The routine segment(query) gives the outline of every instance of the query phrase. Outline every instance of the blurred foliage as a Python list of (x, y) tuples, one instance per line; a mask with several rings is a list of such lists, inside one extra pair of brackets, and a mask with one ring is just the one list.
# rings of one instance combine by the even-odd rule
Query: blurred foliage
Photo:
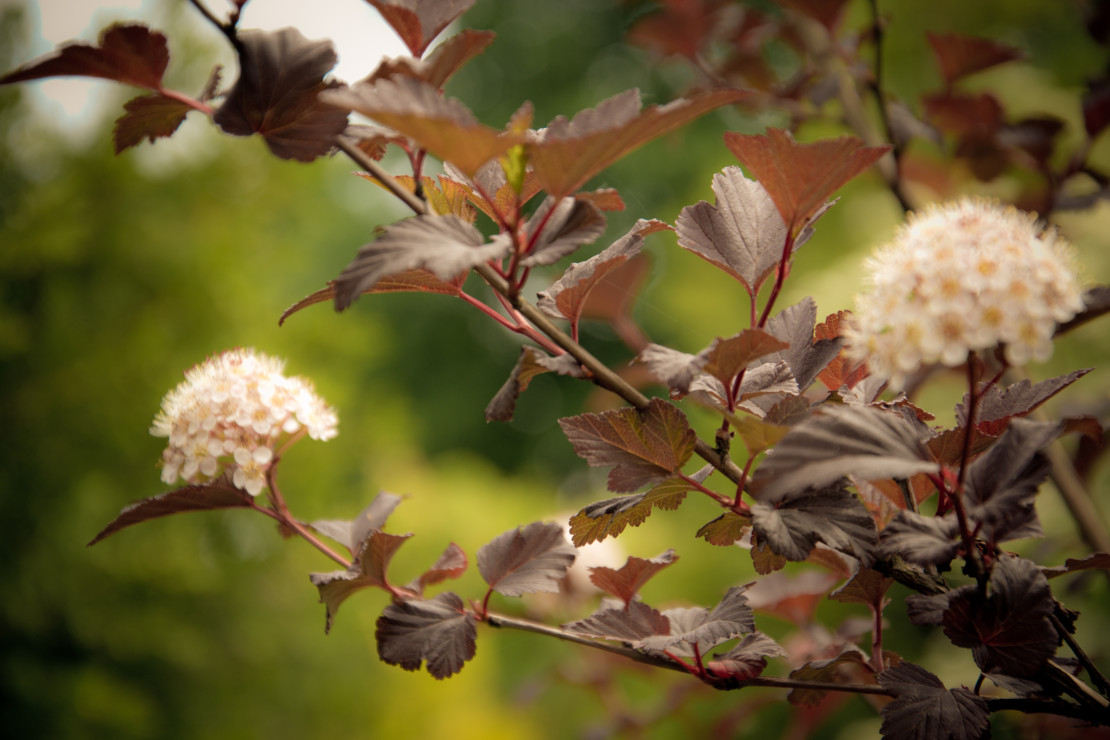
[[(386, 597), (363, 593), (345, 605), (330, 636), (306, 573), (331, 567), (304, 543), (279, 539), (268, 521), (239, 512), (171, 518), (127, 531), (88, 551), (83, 545), (129, 501), (157, 493), (159, 441), (145, 435), (160, 398), (192, 363), (230, 346), (248, 345), (289, 359), (288, 372), (307, 375), (340, 413), (340, 436), (327, 444), (304, 442), (282, 465), (283, 489), (302, 519), (352, 517), (379, 488), (410, 496), (391, 519), (391, 531), (418, 533), (396, 559), (397, 571), (417, 574), (453, 539), (469, 553), (511, 526), (568, 512), (603, 493), (601, 478), (574, 458), (553, 420), (579, 409), (592, 390), (565, 378), (538, 377), (510, 425), (486, 425), (481, 412), (516, 360), (517, 340), (446, 298), (398, 295), (367, 297), (342, 316), (316, 306), (277, 326), (281, 310), (336, 275), (377, 224), (402, 214), (340, 159), (305, 166), (274, 160), (259, 141), (221, 137), (191, 116), (181, 138), (112, 158), (107, 127), (88, 149), (72, 149), (64, 135), (32, 118), (20, 89), (2, 89), (0, 99), (0, 368), (8, 430), (0, 463), (0, 559), (6, 594), (0, 609), (0, 711), (6, 736), (26, 738), (278, 738), (338, 736), (565, 737), (619, 723), (622, 707), (648, 716), (694, 695), (647, 737), (705, 736), (720, 716), (738, 720), (767, 703), (741, 737), (775, 736), (791, 711), (775, 691), (720, 695), (681, 677), (629, 669), (613, 679), (604, 659), (534, 636), (481, 630), (477, 657), (460, 676), (441, 683), (379, 664), (372, 625)], [(688, 72), (622, 42), (636, 11), (616, 3), (480, 0), (463, 21), (500, 37), (449, 88), (488, 123), (500, 126), (525, 98), (536, 102), (538, 125), (636, 85), (650, 102), (666, 102), (690, 81)], [(1056, 4), (1027, 2), (888, 4), (890, 85), (906, 98), (937, 85), (922, 37), (926, 28), (990, 34), (1029, 49), (1032, 60), (984, 81), (1033, 106), (1040, 95), (1070, 95), (1100, 62)], [(769, 121), (725, 110), (644, 148), (602, 175), (594, 185), (619, 188), (629, 209), (611, 218), (611, 237), (642, 216), (673, 221), (682, 206), (711, 196), (710, 175), (732, 161), (719, 140), (723, 129), (756, 131)], [(731, 282), (659, 235), (648, 243), (655, 270), (635, 313), (652, 337), (690, 352), (736, 328), (747, 307)], [(890, 232), (900, 213), (875, 180), (848, 187), (800, 258), (787, 301), (814, 294), (823, 315), (849, 305), (861, 256)], [(753, 577), (747, 553), (714, 549), (689, 534), (716, 513), (693, 500), (673, 515), (658, 515), (619, 541), (627, 551), (648, 558), (674, 544), (683, 560), (651, 582), (644, 599), (665, 605), (679, 598), (713, 604), (727, 587)], [(1094, 280), (1108, 280), (1106, 206), (1063, 219)], [(1097, 625), (1110, 617), (1105, 580), (1093, 576), (1077, 594), (1082, 642), (1099, 658), (1110, 648)], [(1031, 546), (1049, 564), (1084, 551), (1052, 493), (1044, 494), (1044, 519), (1056, 542)], [(892, 609), (891, 648), (941, 661), (939, 676), (965, 680), (967, 664), (946, 669), (942, 642), (927, 642)], [(1105, 329), (1094, 325), (1062, 342), (1053, 367), (1106, 364)], [(876, 718), (861, 699), (849, 697), (821, 738), (873, 730)], [(1086, 413), (1105, 413), (1108, 382), (1104, 367), (1066, 397)], [(585, 339), (601, 356), (623, 365), (630, 356), (606, 328), (596, 328)], [(9, 11), (0, 27), (1, 49), (18, 52), (23, 20)], [(942, 384), (933, 401), (950, 409), (958, 386)], [(465, 596), (482, 593), (473, 571), (455, 588)], [(823, 604), (819, 616), (853, 613), (841, 604)], [(775, 635), (774, 618), (759, 625)]]

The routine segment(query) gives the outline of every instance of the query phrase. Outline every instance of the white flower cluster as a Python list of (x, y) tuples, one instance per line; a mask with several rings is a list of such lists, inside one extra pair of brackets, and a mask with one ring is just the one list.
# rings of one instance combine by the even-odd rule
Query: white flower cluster
[(900, 385), (905, 375), (927, 364), (942, 363), (952, 367), (963, 363), (971, 352), (1002, 345), (1008, 362), (1013, 366), (1047, 359), (1052, 353), (1051, 341), (1056, 324), (1069, 320), (1083, 307), (1081, 287), (1075, 271), (1070, 246), (1051, 230), (1042, 230), (1034, 215), (979, 198), (965, 198), (911, 215), (891, 242), (865, 263), (873, 290), (858, 298), (846, 335), (848, 356), (856, 360), (866, 360), (872, 372), (890, 378), (893, 386)]
[(169, 485), (180, 478), (187, 483), (204, 483), (229, 472), (235, 486), (256, 497), (267, 485), (266, 474), (281, 446), (306, 433), (314, 439), (327, 440), (337, 435), (337, 415), (317, 394), (310, 381), (299, 377), (286, 378), (283, 374), (283, 361), (249, 349), (234, 349), (210, 358), (185, 372), (185, 380), (165, 396), (150, 431), (151, 435), (169, 438), (169, 444), (162, 455), (162, 480)]

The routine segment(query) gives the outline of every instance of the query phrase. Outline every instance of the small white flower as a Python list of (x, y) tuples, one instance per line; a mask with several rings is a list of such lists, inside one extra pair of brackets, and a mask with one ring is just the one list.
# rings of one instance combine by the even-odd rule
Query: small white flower
[(905, 375), (927, 364), (960, 365), (970, 353), (1002, 345), (1008, 362), (1015, 365), (1047, 359), (1052, 350), (1051, 339), (1056, 325), (1070, 319), (1083, 308), (1082, 292), (1068, 244), (1052, 230), (1042, 230), (1034, 215), (978, 198), (965, 198), (911, 215), (892, 241), (865, 262), (872, 290), (859, 297), (846, 333), (846, 352), (851, 359), (866, 360), (873, 373), (890, 378), (892, 387), (900, 385)]
[(337, 417), (335, 411), (320, 398), (309, 381), (299, 377), (286, 378), (283, 374), (283, 361), (248, 349), (235, 349), (211, 358), (185, 372), (184, 381), (166, 395), (150, 429), (151, 435), (168, 438), (169, 444), (162, 454), (162, 480), (169, 485), (180, 479), (188, 483), (205, 483), (229, 472), (235, 486), (255, 496), (267, 487), (267, 474), (274, 463), (275, 452), (300, 432), (302, 423), (312, 438), (326, 440), (337, 435)]

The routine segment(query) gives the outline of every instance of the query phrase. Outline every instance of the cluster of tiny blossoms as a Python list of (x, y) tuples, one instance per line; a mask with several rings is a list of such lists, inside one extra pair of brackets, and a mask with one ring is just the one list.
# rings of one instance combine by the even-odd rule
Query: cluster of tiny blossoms
[(188, 483), (204, 483), (229, 472), (236, 487), (256, 496), (267, 486), (266, 474), (281, 447), (306, 433), (314, 439), (327, 440), (337, 435), (336, 412), (317, 395), (310, 381), (299, 377), (283, 376), (283, 361), (249, 349), (234, 349), (210, 358), (185, 372), (185, 380), (165, 396), (150, 431), (153, 436), (169, 438), (169, 443), (162, 455), (162, 480), (170, 485), (179, 478)]
[(1007, 362), (1014, 366), (1047, 359), (1052, 353), (1051, 339), (1056, 325), (1073, 317), (1083, 306), (1081, 291), (1068, 244), (1050, 230), (1042, 230), (1034, 215), (979, 198), (965, 198), (913, 214), (891, 242), (865, 263), (872, 290), (858, 298), (846, 336), (848, 356), (856, 360), (866, 360), (872, 372), (891, 379), (891, 385), (900, 385), (905, 375), (925, 365), (940, 363), (954, 367), (965, 362), (970, 352), (1003, 346)]

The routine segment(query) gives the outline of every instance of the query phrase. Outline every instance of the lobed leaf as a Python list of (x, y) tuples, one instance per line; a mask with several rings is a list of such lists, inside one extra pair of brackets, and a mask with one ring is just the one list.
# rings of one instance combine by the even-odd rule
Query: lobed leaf
[(915, 429), (900, 415), (865, 406), (837, 406), (825, 405), (814, 415), (791, 430), (775, 448), (774, 452), (760, 465), (753, 479), (758, 498), (765, 503), (773, 503), (794, 492), (825, 487), (849, 474), (863, 480), (890, 478), (908, 479), (918, 472), (936, 473), (939, 468)]
[(593, 176), (632, 151), (653, 139), (670, 132), (721, 106), (736, 102), (747, 96), (747, 91), (720, 89), (686, 99), (679, 99), (662, 106), (649, 106), (642, 111), (639, 90), (630, 90), (603, 101), (594, 108), (581, 111), (570, 121), (560, 115), (525, 144), (528, 158), (543, 189), (554, 197), (569, 195), (584, 185)]
[(714, 176), (712, 186), (716, 203), (712, 205), (705, 201), (683, 208), (676, 222), (676, 230), (680, 246), (723, 270), (741, 282), (751, 296), (757, 295), (762, 284), (780, 263), (786, 243), (786, 226), (774, 202), (760, 183), (746, 178), (739, 167), (731, 166)]
[(445, 162), (449, 162), (468, 178), (473, 177), (480, 168), (522, 142), (521, 136), (511, 132), (502, 132), (479, 123), (469, 109), (459, 100), (446, 97), (434, 86), (410, 77), (395, 77), (360, 83), (329, 91), (321, 95), (321, 99), (330, 104), (358, 112), (407, 137)]
[[(691, 384), (700, 374), (705, 373), (715, 378), (724, 386), (731, 386), (736, 376), (756, 360), (787, 348), (788, 344), (759, 329), (747, 329), (729, 338), (718, 338), (697, 355), (691, 355), (650, 343), (637, 359), (645, 364), (652, 375), (672, 389), (684, 394), (690, 392)], [(783, 382), (782, 373), (775, 371), (767, 378), (767, 364), (753, 369), (752, 378), (745, 375), (749, 393), (759, 391), (766, 392), (771, 385)], [(791, 375), (787, 382), (787, 388), (793, 379)], [(798, 390), (795, 383), (793, 389)]]
[(759, 676), (766, 667), (767, 658), (787, 656), (786, 651), (771, 638), (759, 632), (754, 632), (745, 636), (737, 645), (727, 652), (717, 656), (707, 663), (707, 667), (715, 676), (741, 681)]
[(766, 325), (766, 331), (788, 344), (788, 348), (764, 358), (769, 361), (779, 359), (788, 363), (800, 389), (804, 390), (810, 386), (819, 373), (837, 357), (844, 342), (840, 337), (815, 339), (816, 304), (812, 298), (806, 297), (798, 303), (783, 310), (769, 319)]
[(1098, 552), (1079, 559), (1068, 558), (1063, 566), (1049, 567), (1042, 567), (1042, 571), (1048, 579), (1082, 570), (1093, 569), (1110, 570), (1110, 553)]
[(899, 510), (880, 534), (878, 556), (886, 558), (898, 556), (913, 564), (924, 566), (946, 567), (961, 549), (958, 525), (954, 514), (938, 517), (925, 516), (909, 510)]
[(537, 306), (551, 316), (570, 320), (573, 326), (577, 325), (590, 294), (606, 276), (639, 254), (646, 235), (669, 227), (660, 221), (639, 219), (626, 234), (600, 253), (581, 263), (572, 264), (557, 281), (546, 290), (538, 294)]
[(339, 607), (349, 596), (362, 589), (373, 587), (388, 587), (387, 571), (389, 563), (396, 552), (411, 535), (392, 535), (375, 529), (362, 541), (356, 560), (348, 570), (309, 574), (312, 584), (317, 587), (321, 603), (326, 604), (326, 618), (325, 633), (330, 632)]
[(384, 529), (387, 519), (403, 499), (399, 496), (382, 491), (377, 494), (370, 504), (365, 507), (354, 520), (316, 520), (309, 525), (312, 529), (342, 544), (354, 554), (360, 550), (364, 541), (373, 531)]
[(327, 103), (324, 93), (333, 85), (324, 82), (324, 77), (335, 65), (338, 56), (329, 40), (309, 41), (295, 28), (284, 28), (276, 31), (243, 31), (238, 34), (240, 76), (212, 118), (226, 133), (243, 136), (257, 133), (263, 137), (273, 154), (281, 158), (308, 162), (328, 153), (334, 145), (335, 139), (347, 127), (347, 110)]
[[(609, 536), (616, 537), (628, 526), (636, 527), (643, 523), (655, 508), (670, 510), (677, 509), (689, 490), (693, 490), (695, 486), (680, 478), (675, 478), (664, 481), (647, 492), (610, 498), (587, 506), (570, 519), (570, 531), (573, 543), (578, 547), (603, 540)], [(703, 468), (703, 478), (708, 472)]]
[(974, 589), (960, 589), (951, 593), (942, 621), (945, 633), (955, 645), (971, 649), (974, 660), (983, 672), (1025, 677), (1033, 675), (1055, 654), (1059, 637), (1050, 619), (1056, 604), (1045, 576), (1034, 563), (1020, 558), (1004, 556), (995, 561), (988, 583), (988, 595), (983, 599)]
[[(428, 270), (420, 268), (382, 277), (369, 289), (362, 293), (419, 292), (446, 295), (458, 297), (462, 293), (461, 285), (466, 275), (461, 275), (449, 281), (442, 280)], [(289, 317), (309, 306), (324, 302), (334, 302), (336, 295), (336, 281), (329, 281), (325, 287), (310, 294), (292, 305), (284, 311), (279, 318), (279, 325), (283, 324)]]
[(580, 246), (592, 242), (605, 231), (605, 218), (595, 205), (586, 200), (568, 197), (563, 198), (557, 202), (549, 196), (526, 223), (526, 232), (530, 246), (527, 256), (521, 260), (521, 265), (527, 267), (552, 264), (577, 250)]
[(641, 587), (657, 573), (675, 562), (678, 558), (673, 549), (669, 549), (656, 558), (644, 559), (630, 556), (620, 570), (601, 566), (590, 568), (590, 581), (601, 590), (623, 601), (626, 609)]
[(895, 581), (870, 568), (860, 567), (852, 577), (844, 584), (829, 594), (829, 599), (844, 603), (855, 603), (867, 605), (877, 612), (881, 612), (885, 599), (885, 595)]
[(598, 414), (590, 413), (559, 419), (559, 423), (578, 455), (594, 467), (614, 466), (608, 477), (609, 489), (615, 492), (629, 492), (646, 485), (662, 481), (677, 474), (693, 453), (697, 437), (682, 412), (672, 405), (659, 399), (653, 399), (642, 411), (627, 407)]
[(187, 104), (159, 93), (135, 97), (124, 104), (125, 114), (116, 120), (113, 129), (114, 150), (117, 155), (129, 148), (139, 145), (145, 139), (152, 143), (158, 138), (170, 137), (185, 119), (188, 112), (193, 109)]
[(670, 631), (669, 619), (653, 608), (639, 601), (633, 601), (623, 607), (617, 606), (610, 602), (603, 602), (602, 606), (592, 615), (582, 620), (563, 625), (563, 629), (571, 633), (598, 639), (617, 640), (635, 644), (644, 639), (656, 635), (667, 635)]
[[(817, 377), (830, 391), (836, 391), (844, 387), (851, 388), (868, 375), (868, 369), (865, 363), (851, 363), (844, 357), (841, 344), (841, 349), (835, 357), (818, 373)], [(825, 321), (814, 327), (814, 338), (815, 342), (840, 339), (843, 335), (843, 328), (851, 312), (845, 311), (840, 311), (835, 314), (830, 314)]]
[(506, 239), (496, 238), (492, 243), (484, 243), (481, 233), (472, 225), (454, 215), (419, 215), (395, 223), (386, 228), (376, 240), (361, 247), (353, 261), (345, 267), (335, 282), (335, 310), (344, 310), (362, 293), (371, 290), (382, 278), (419, 269), (425, 270), (445, 282), (453, 282), (476, 266), (492, 259), (499, 259), (507, 254), (510, 246)]
[(410, 589), (422, 595), (427, 586), (436, 584), (446, 580), (460, 577), (468, 567), (468, 560), (464, 551), (456, 543), (450, 543), (431, 568), (426, 571), (410, 584)]
[(883, 738), (902, 740), (981, 740), (989, 736), (989, 712), (986, 700), (965, 688), (947, 689), (937, 677), (922, 667), (908, 662), (903, 662), (877, 675), (880, 685), (895, 692), (895, 699), (881, 708), (882, 722), (880, 730)]
[(751, 525), (751, 517), (731, 512), (727, 512), (703, 526), (696, 532), (696, 536), (704, 539), (715, 546), (730, 546), (741, 540)]
[[(1030, 379), (1022, 380), (1003, 389), (994, 384), (984, 390), (980, 388), (981, 396), (978, 400), (976, 408), (976, 428), (986, 434), (996, 436), (1004, 430), (1011, 419), (1026, 416), (1046, 401), (1092, 370), (1088, 368), (1079, 370), (1034, 384)], [(968, 408), (969, 396), (965, 394), (963, 400), (956, 408), (956, 417), (959, 427), (967, 427)]]
[(777, 501), (772, 505), (758, 501), (752, 505), (752, 525), (760, 540), (768, 545), (773, 552), (791, 561), (799, 562), (806, 559), (819, 541), (830, 547), (858, 558), (865, 563), (872, 561), (872, 550), (877, 540), (874, 521), (859, 499), (842, 485), (838, 484), (827, 488), (812, 489), (790, 495)]
[(366, 0), (374, 6), (406, 45), (414, 56), (420, 57), (434, 38), (452, 22), (473, 6), (475, 0)]
[(446, 678), (458, 672), (475, 653), (477, 632), (474, 619), (466, 612), (461, 597), (448, 591), (428, 600), (410, 600), (388, 605), (377, 621), (375, 633), (379, 656), (385, 663), (398, 666), (407, 671), (417, 671), (424, 662), (429, 673), (437, 679)]
[(234, 485), (225, 476), (205, 484), (190, 485), (130, 504), (122, 509), (119, 515), (100, 531), (86, 546), (91, 546), (122, 529), (149, 520), (183, 512), (238, 508), (253, 508), (254, 498)]
[[(826, 660), (812, 661), (793, 671), (788, 675), (792, 679), (804, 681), (845, 683), (849, 681), (845, 674), (845, 668), (867, 668), (868, 664), (864, 655), (858, 648), (853, 647), (845, 651), (835, 658)], [(822, 700), (828, 693), (826, 689), (796, 688), (788, 692), (787, 699), (792, 705), (811, 706)]]
[(476, 554), (479, 572), (490, 588), (505, 596), (517, 597), (525, 593), (558, 591), (560, 582), (575, 559), (575, 548), (567, 541), (562, 527), (553, 523), (537, 522), (507, 531), (482, 547)]
[(764, 187), (776, 206), (790, 233), (797, 233), (816, 215), (835, 191), (869, 167), (889, 150), (890, 146), (868, 147), (859, 139), (848, 136), (805, 144), (796, 142), (788, 132), (770, 128), (765, 135), (750, 135), (728, 132), (724, 136), (726, 145), (740, 161)]
[(98, 46), (76, 43), (70, 43), (1, 77), (0, 85), (60, 76), (80, 76), (106, 79), (154, 90), (160, 90), (163, 75), (169, 63), (169, 54), (165, 35), (139, 24), (117, 24), (104, 29), (100, 33)]
[(704, 651), (726, 641), (754, 631), (754, 618), (742, 587), (731, 587), (722, 601), (710, 611), (701, 608), (681, 610), (687, 619), (677, 620), (666, 612), (672, 626), (670, 635), (658, 635), (645, 638), (639, 643), (644, 649), (661, 652), (681, 643), (701, 646)]
[(403, 57), (384, 59), (375, 70), (365, 81), (371, 82), (400, 75), (420, 80), (436, 88), (442, 88), (449, 79), (470, 60), (485, 50), (496, 36), (495, 32), (464, 29), (459, 33), (444, 40), (425, 58)]

